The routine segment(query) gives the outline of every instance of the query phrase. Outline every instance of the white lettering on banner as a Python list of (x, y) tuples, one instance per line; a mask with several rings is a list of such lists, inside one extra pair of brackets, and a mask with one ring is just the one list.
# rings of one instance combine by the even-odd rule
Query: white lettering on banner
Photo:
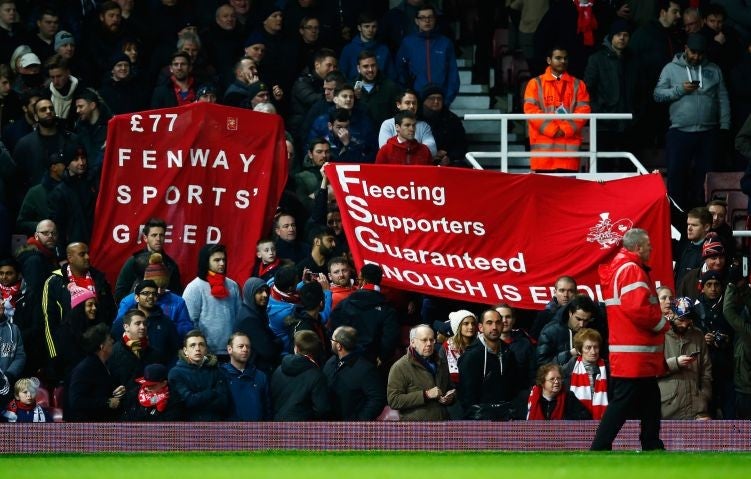
[[(174, 131), (174, 125), (179, 115), (174, 113), (170, 114), (150, 114), (145, 118), (140, 114), (133, 114), (130, 119), (131, 131), (141, 133), (145, 131), (144, 125), (148, 128), (150, 125), (150, 132), (155, 133), (159, 131), (159, 126), (161, 122), (163, 128), (166, 127), (166, 132), (170, 132)], [(164, 122), (160, 121), (163, 117), (168, 120)]]
[[(418, 287), (425, 287), (437, 290), (446, 290), (458, 294), (468, 295), (474, 297), (488, 298), (484, 285), (481, 283), (449, 277), (445, 277), (401, 269), (397, 267), (384, 264), (380, 264), (384, 274), (384, 278), (404, 283), (405, 282)], [(364, 262), (371, 264), (379, 264), (368, 260)]]
[[(169, 169), (181, 169), (185, 167), (185, 157), (190, 158), (187, 166), (197, 168), (219, 169), (230, 170), (230, 163), (227, 154), (224, 150), (218, 150), (195, 148), (185, 150), (157, 150), (149, 149), (141, 150), (140, 157), (140, 166), (145, 169), (157, 170), (160, 166)], [(231, 162), (241, 167), (246, 175), (257, 155), (253, 154), (238, 153), (238, 161)], [(133, 160), (133, 150), (129, 148), (119, 148), (117, 154), (119, 167), (124, 167), (127, 161)]]
[[(177, 186), (171, 185), (160, 195), (160, 191), (155, 186), (147, 185), (140, 188), (140, 195), (128, 185), (117, 185), (116, 190), (116, 201), (121, 204), (131, 204), (134, 200), (134, 193), (136, 202), (143, 205), (147, 205), (158, 202), (162, 202), (168, 205), (175, 205), (180, 203), (202, 205), (206, 203), (221, 206), (224, 199), (223, 194), (228, 192), (228, 188), (216, 186), (204, 189), (203, 186), (190, 184), (181, 189)], [(241, 189), (233, 192), (230, 197), (234, 200), (233, 204), (238, 209), (246, 209), (250, 207), (251, 198), (258, 196), (259, 189), (254, 187), (252, 191)]]
[[(176, 232), (174, 230), (173, 225), (169, 225), (166, 234), (165, 243), (174, 243), (196, 244), (196, 236), (198, 232), (198, 226), (191, 224), (185, 224), (182, 229)], [(127, 224), (118, 224), (112, 230), (112, 238), (116, 243), (123, 244), (131, 242), (135, 237), (139, 237), (142, 230), (142, 225), (131, 229)], [(205, 230), (205, 235), (201, 236), (205, 239), (205, 243), (219, 243), (221, 240), (221, 230), (215, 226), (207, 226)]]
[(358, 242), (365, 248), (375, 253), (385, 253), (392, 257), (419, 264), (429, 263), (434, 266), (474, 270), (506, 272), (527, 273), (523, 253), (519, 252), (516, 256), (506, 260), (496, 257), (488, 259), (483, 257), (473, 257), (467, 252), (460, 254), (454, 254), (418, 249), (405, 248), (388, 244), (381, 242), (377, 233), (371, 229), (363, 226), (357, 226), (354, 231)]
[(498, 300), (503, 301), (521, 301), (522, 297), (518, 290), (517, 286), (511, 285), (503, 285), (493, 284), (492, 286)]

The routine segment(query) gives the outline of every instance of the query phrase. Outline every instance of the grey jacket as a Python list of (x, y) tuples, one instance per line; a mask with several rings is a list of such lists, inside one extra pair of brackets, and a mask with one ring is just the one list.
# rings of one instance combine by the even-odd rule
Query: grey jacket
[[(685, 132), (700, 132), (718, 128), (723, 129), (730, 129), (730, 109), (728, 95), (722, 73), (717, 65), (706, 60), (697, 66), (687, 64), (684, 53), (678, 53), (663, 69), (653, 93), (654, 100), (659, 103), (670, 103), (669, 111), (671, 124), (669, 128), (675, 128)], [(686, 93), (683, 88), (683, 82), (697, 80), (701, 81), (700, 88), (691, 93)]]

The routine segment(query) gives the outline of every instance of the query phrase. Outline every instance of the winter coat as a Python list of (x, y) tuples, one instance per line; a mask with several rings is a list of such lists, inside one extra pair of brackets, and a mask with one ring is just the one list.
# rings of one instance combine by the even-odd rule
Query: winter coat
[[(722, 73), (718, 66), (704, 59), (699, 66), (687, 64), (684, 52), (676, 55), (672, 61), (663, 68), (654, 91), (654, 100), (659, 103), (670, 103), (669, 110), (671, 127), (686, 132), (700, 132), (719, 128), (725, 130), (730, 129), (730, 109), (728, 95)], [(682, 86), (685, 81), (700, 81), (700, 88), (688, 94)]]
[(228, 419), (239, 421), (262, 421), (271, 419), (271, 405), (269, 383), (265, 373), (257, 369), (252, 363), (252, 357), (244, 370), (240, 371), (230, 363), (225, 363), (220, 366), (220, 370), (226, 377), (231, 395), (231, 413)]
[(233, 330), (248, 334), (251, 344), (252, 352), (255, 358), (254, 365), (269, 377), (273, 370), (279, 365), (282, 346), (281, 342), (270, 329), (268, 316), (265, 308), (261, 308), (255, 304), (254, 296), (266, 283), (257, 278), (250, 278), (243, 287), (243, 303)]
[(735, 390), (744, 394), (751, 395), (751, 319), (748, 314), (751, 307), (751, 290), (747, 287), (739, 291), (733, 283), (727, 286), (724, 301), (723, 312), (727, 321), (732, 327), (735, 333), (734, 360), (734, 378)]
[(450, 390), (451, 386), (447, 362), (434, 353), (432, 359), (436, 365), (436, 374), (431, 373), (416, 357), (411, 347), (407, 353), (394, 363), (389, 372), (387, 386), (387, 399), (389, 407), (398, 411), (400, 419), (409, 421), (418, 420), (448, 420), (448, 413), (446, 407), (439, 403), (437, 399), (425, 399), (424, 392), (437, 386), (444, 394)]
[(58, 230), (58, 244), (65, 245), (76, 242), (90, 243), (93, 229), (95, 204), (97, 199), (98, 189), (94, 181), (83, 176), (70, 176), (66, 171), (61, 182), (48, 195), (49, 218), (54, 222)]
[(526, 385), (519, 386), (519, 376), (524, 377), (525, 371), (520, 371), (516, 363), (515, 355), (511, 352), (509, 345), (501, 341), (499, 354), (494, 352), (486, 346), (484, 338), (481, 334), (475, 341), (470, 344), (459, 359), (459, 385), (458, 396), (465, 413), (474, 405), (489, 403), (497, 403), (513, 400), (519, 390), (523, 389)]
[[(709, 355), (709, 350), (705, 342), (703, 333), (692, 326), (683, 336), (678, 336), (672, 329), (666, 333), (664, 354), (668, 369), (667, 374), (658, 380), (661, 396), (662, 419), (689, 420), (696, 419), (698, 415), (709, 416), (709, 402), (712, 396), (712, 365)], [(701, 353), (687, 369), (678, 366), (678, 356), (689, 355), (694, 352)]]
[(64, 410), (64, 421), (115, 421), (120, 413), (119, 408), (113, 410), (107, 405), (115, 388), (120, 386), (102, 361), (95, 355), (89, 354), (73, 369), (70, 381), (66, 387), (66, 393), (68, 400)]
[[(375, 41), (364, 41), (359, 34), (355, 34), (351, 42), (343, 47), (341, 53), (339, 60), (339, 69), (348, 81), (355, 81), (358, 77), (358, 72), (357, 68), (359, 61), (358, 57), (361, 52), (367, 50), (375, 54), (379, 73), (392, 80), (396, 80), (396, 72), (394, 68), (391, 53), (386, 45)], [(393, 107), (394, 102), (392, 97), (391, 103)]]
[(417, 91), (421, 91), (427, 84), (432, 83), (439, 85), (442, 89), (444, 94), (444, 101), (447, 106), (451, 105), (458, 93), (460, 82), (456, 57), (452, 41), (440, 33), (433, 32), (419, 32), (405, 36), (395, 57), (401, 85), (410, 86)]
[[(386, 78), (380, 70), (375, 80), (372, 88), (369, 92), (363, 87), (360, 94), (361, 95), (357, 102), (367, 110), (374, 125), (379, 125), (384, 121), (393, 116), (395, 108), (395, 100), (402, 90), (393, 80)], [(363, 78), (359, 77), (360, 81)]]
[[(156, 305), (161, 309), (161, 313), (167, 316), (174, 325), (179, 341), (181, 342), (186, 333), (195, 328), (193, 321), (190, 318), (185, 302), (182, 297), (170, 291), (159, 295), (156, 301)], [(122, 323), (123, 317), (130, 309), (137, 309), (137, 304), (135, 300), (135, 294), (131, 293), (121, 300), (115, 321), (113, 322), (112, 329), (115, 337), (123, 331)]]
[(380, 375), (374, 365), (356, 353), (351, 353), (341, 359), (333, 355), (326, 363), (323, 370), (332, 396), (333, 419), (346, 421), (361, 420), (375, 420), (380, 414), (386, 404), (386, 394), (384, 384)]
[[(154, 363), (166, 364), (158, 351), (149, 346), (141, 350), (140, 357), (136, 356), (132, 351), (125, 346), (121, 335), (116, 338), (112, 353), (107, 362), (107, 366), (112, 376), (118, 385), (124, 385), (128, 389), (137, 387), (136, 379), (143, 376), (144, 368), (148, 365)], [(152, 327), (149, 323), (149, 329)]]
[[(593, 113), (617, 113), (630, 112), (635, 113), (635, 106), (637, 105), (636, 92), (638, 72), (634, 56), (630, 50), (626, 49), (619, 55), (612, 47), (610, 34), (604, 40), (601, 48), (589, 57), (583, 78), (589, 92), (591, 101), (591, 109)], [(605, 131), (624, 131), (631, 121), (626, 120), (598, 122), (598, 129)]]
[(399, 141), (398, 136), (394, 136), (387, 141), (386, 145), (380, 148), (376, 157), (376, 164), (416, 165), (423, 165), (427, 166), (433, 164), (433, 158), (428, 148), (415, 140)]
[(367, 360), (376, 365), (378, 358), (383, 362), (387, 362), (392, 358), (399, 342), (399, 326), (396, 312), (381, 292), (372, 290), (362, 289), (354, 292), (341, 302), (331, 314), (329, 329), (333, 331), (340, 326), (351, 326), (357, 330), (357, 346)]
[(227, 417), (230, 403), (230, 392), (226, 378), (219, 369), (216, 356), (210, 354), (205, 357), (202, 364), (196, 365), (188, 361), (184, 354), (180, 350), (178, 364), (170, 370), (168, 377), (170, 390), (170, 394), (174, 394), (185, 406), (185, 418), (189, 421), (219, 421)]
[(274, 413), (273, 417), (274, 421), (305, 421), (326, 419), (329, 415), (331, 406), (326, 378), (317, 364), (306, 356), (295, 354), (285, 356), (282, 360), (280, 367), (273, 373), (271, 384), (271, 394)]
[[(6, 377), (9, 384), (10, 393), (12, 393), (15, 381), (21, 377), (26, 361), (26, 354), (21, 333), (17, 325), (10, 322), (5, 315), (0, 316), (0, 373)], [(3, 378), (0, 376), (0, 391), (3, 387)]]
[(664, 334), (671, 327), (662, 315), (655, 290), (647, 268), (637, 253), (622, 248), (610, 264), (600, 265), (599, 273), (603, 294), (606, 298), (609, 334), (609, 360), (613, 377), (630, 378), (653, 378), (663, 375), (665, 371), (663, 351), (664, 347)]
[[(124, 297), (133, 292), (135, 285), (139, 282), (143, 280), (145, 271), (149, 264), (149, 259), (152, 253), (147, 249), (143, 249), (132, 255), (125, 263), (121, 269), (117, 279), (114, 292), (115, 300), (119, 303)], [(162, 250), (161, 254), (163, 263), (169, 273), (169, 282), (166, 287), (174, 294), (180, 295), (182, 291), (182, 287), (179, 267), (176, 262)]]

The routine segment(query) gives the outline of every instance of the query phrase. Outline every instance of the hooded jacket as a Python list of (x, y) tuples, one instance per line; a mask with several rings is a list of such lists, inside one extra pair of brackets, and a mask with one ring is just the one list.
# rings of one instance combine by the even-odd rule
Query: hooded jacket
[(188, 360), (180, 350), (177, 365), (171, 369), (168, 376), (170, 392), (178, 396), (178, 400), (183, 402), (185, 407), (185, 418), (189, 421), (216, 421), (224, 419), (227, 415), (230, 402), (230, 393), (226, 379), (217, 366), (218, 362), (216, 356), (208, 354), (201, 365), (195, 365)]
[(26, 360), (26, 355), (22, 338), (19, 327), (9, 321), (4, 314), (0, 318), (0, 398), (12, 393), (15, 381), (20, 377), (23, 371)]
[(481, 333), (477, 339), (471, 343), (459, 359), (459, 375), (461, 379), (459, 383), (458, 398), (466, 413), (472, 405), (487, 403), (498, 403), (512, 400), (518, 391), (518, 377), (523, 375), (516, 364), (515, 357), (508, 344), (499, 339), (500, 349), (497, 354), (488, 347)]
[(263, 287), (268, 287), (264, 281), (259, 278), (250, 277), (244, 284), (242, 294), (242, 303), (234, 330), (247, 334), (250, 340), (252, 351), (255, 356), (254, 363), (258, 369), (269, 375), (279, 365), (281, 350), (281, 342), (274, 334), (270, 328), (266, 308), (259, 307), (255, 302), (255, 294)]
[(282, 360), (280, 367), (274, 372), (271, 383), (271, 394), (274, 413), (273, 417), (274, 421), (304, 421), (325, 419), (328, 415), (330, 410), (329, 394), (325, 376), (317, 364), (306, 356), (295, 354), (285, 356)]
[(374, 365), (379, 358), (383, 362), (388, 362), (392, 357), (399, 341), (399, 326), (396, 311), (391, 307), (382, 293), (374, 290), (362, 289), (354, 292), (341, 302), (331, 314), (330, 329), (332, 331), (341, 326), (351, 326), (357, 330), (357, 346), (363, 353), (364, 357)]
[(391, 55), (386, 45), (375, 41), (363, 41), (360, 34), (355, 34), (351, 42), (344, 46), (341, 52), (339, 63), (339, 69), (345, 76), (348, 81), (354, 81), (358, 76), (358, 72), (357, 67), (359, 62), (358, 57), (362, 51), (367, 50), (375, 54), (379, 72), (392, 80), (396, 79), (395, 71), (392, 62)]
[(326, 362), (323, 371), (327, 379), (333, 400), (333, 419), (349, 421), (354, 420), (375, 420), (381, 413), (386, 403), (386, 395), (383, 382), (374, 365), (356, 353), (351, 353), (341, 359), (334, 355)]
[[(700, 132), (719, 128), (725, 130), (730, 129), (730, 109), (728, 95), (722, 73), (717, 65), (704, 59), (700, 65), (688, 65), (684, 52), (675, 55), (672, 61), (663, 68), (653, 94), (655, 101), (659, 103), (670, 103), (669, 110), (671, 127), (686, 132)], [(686, 93), (682, 86), (685, 81), (701, 81), (699, 89), (691, 93)]]

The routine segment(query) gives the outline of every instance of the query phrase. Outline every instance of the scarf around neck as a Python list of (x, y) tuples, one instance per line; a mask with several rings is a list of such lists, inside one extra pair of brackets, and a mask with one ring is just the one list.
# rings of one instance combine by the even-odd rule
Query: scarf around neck
[[(541, 401), (543, 389), (536, 385), (531, 390), (528, 402), (528, 409), (527, 420), (547, 420), (543, 411)], [(549, 420), (560, 420), (564, 419), (565, 401), (565, 392), (563, 389), (555, 399), (555, 404), (554, 408), (550, 414)]]
[(168, 403), (169, 395), (169, 388), (164, 388), (159, 392), (149, 392), (146, 388), (152, 384), (146, 384), (142, 378), (141, 380), (140, 379), (141, 384), (138, 395), (139, 404), (144, 407), (149, 408), (155, 407), (157, 411), (161, 413), (165, 411)]
[(135, 355), (140, 359), (142, 351), (148, 347), (148, 338), (147, 336), (140, 340), (130, 339), (127, 334), (128, 333), (123, 333), (123, 342), (126, 347)]
[(571, 376), (571, 384), (570, 389), (579, 400), (592, 415), (593, 419), (597, 420), (601, 419), (608, 405), (607, 390), (607, 379), (605, 363), (601, 357), (596, 364), (597, 371), (594, 377), (594, 385), (584, 362), (580, 356), (576, 361)]
[(277, 286), (272, 286), (271, 291), (271, 298), (281, 302), (288, 303), (296, 305), (300, 303), (300, 297), (298, 292), (288, 293), (283, 292), (275, 287)]
[(222, 274), (216, 273), (209, 271), (207, 275), (207, 280), (210, 286), (211, 290), (211, 295), (216, 298), (221, 299), (227, 298), (229, 295), (228, 289), (227, 291), (225, 280), (226, 276)]

